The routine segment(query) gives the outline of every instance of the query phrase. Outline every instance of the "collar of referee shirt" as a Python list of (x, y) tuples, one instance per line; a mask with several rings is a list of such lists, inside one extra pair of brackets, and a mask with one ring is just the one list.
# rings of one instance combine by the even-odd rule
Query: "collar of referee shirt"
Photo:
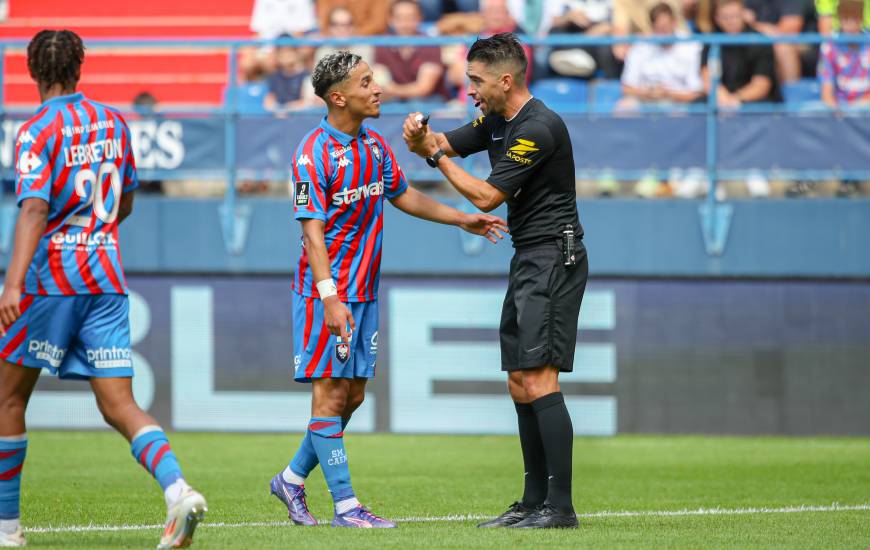
[(40, 105), (40, 109), (45, 106), (51, 104), (59, 104), (72, 103), (83, 100), (85, 96), (80, 92), (70, 94), (52, 97), (52, 98), (46, 100)]
[(368, 138), (368, 127), (364, 122), (360, 127), (360, 131), (358, 136), (352, 136), (341, 131), (329, 124), (326, 116), (324, 116), (319, 126), (331, 136), (341, 143), (342, 146), (347, 146), (358, 137), (364, 138)]

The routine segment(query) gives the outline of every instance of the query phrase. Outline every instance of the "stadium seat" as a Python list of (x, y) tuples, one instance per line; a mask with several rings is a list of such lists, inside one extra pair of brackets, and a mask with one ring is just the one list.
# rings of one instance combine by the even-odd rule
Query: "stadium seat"
[(599, 108), (613, 108), (622, 96), (622, 86), (620, 80), (599, 80), (592, 86), (592, 101), (593, 105)]
[(803, 79), (792, 83), (784, 84), (782, 90), (784, 99), (786, 104), (794, 106), (806, 103), (814, 103), (819, 101), (821, 96), (820, 86), (817, 80), (813, 79)]
[(588, 90), (587, 83), (582, 80), (567, 78), (552, 78), (550, 79), (544, 79), (534, 82), (531, 86), (531, 91), (534, 96), (541, 100), (553, 109), (576, 109), (584, 107), (588, 100)]
[[(235, 99), (238, 112), (242, 114), (263, 114), (267, 112), (263, 104), (265, 96), (268, 92), (268, 87), (265, 82), (255, 82), (251, 83), (241, 84), (235, 87), (236, 98)], [(224, 94), (224, 98), (225, 104), (229, 106), (230, 96), (230, 88), (227, 87)]]

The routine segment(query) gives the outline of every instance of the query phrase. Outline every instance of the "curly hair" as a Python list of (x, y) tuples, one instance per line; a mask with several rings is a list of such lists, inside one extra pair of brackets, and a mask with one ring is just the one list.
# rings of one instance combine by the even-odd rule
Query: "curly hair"
[(58, 83), (66, 89), (74, 88), (80, 77), (85, 48), (80, 37), (72, 31), (66, 30), (42, 30), (34, 36), (27, 48), (27, 62), (30, 75), (41, 87), (48, 88)]
[(339, 51), (328, 55), (320, 59), (315, 67), (311, 77), (313, 87), (316, 95), (325, 100), (327, 95), (332, 87), (343, 82), (348, 79), (351, 71), (359, 64), (362, 59), (359, 55), (354, 54), (348, 51)]

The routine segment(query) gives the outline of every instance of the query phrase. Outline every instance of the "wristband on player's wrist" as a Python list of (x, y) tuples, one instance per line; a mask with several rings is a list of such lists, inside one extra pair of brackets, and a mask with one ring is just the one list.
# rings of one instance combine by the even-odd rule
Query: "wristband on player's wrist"
[(316, 283), (316, 287), (318, 291), (321, 301), (329, 297), (337, 295), (337, 288), (334, 280), (330, 278), (320, 281)]

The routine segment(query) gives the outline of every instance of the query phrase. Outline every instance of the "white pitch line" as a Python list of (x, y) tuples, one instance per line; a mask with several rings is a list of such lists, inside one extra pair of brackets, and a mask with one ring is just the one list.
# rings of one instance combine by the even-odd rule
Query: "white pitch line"
[[(604, 511), (578, 514), (578, 518), (669, 517), (680, 517), (718, 515), (785, 514), (820, 512), (870, 511), (870, 504), (844, 505), (834, 503), (828, 506), (816, 505), (806, 505), (776, 508), (738, 508), (734, 509), (718, 508), (706, 508), (677, 510), (621, 511)], [(150, 525), (95, 525), (34, 527), (25, 529), (26, 533), (112, 532), (150, 530), (162, 529), (162, 524)], [(396, 523), (426, 523), (474, 521), (493, 517), (486, 515), (448, 515), (446, 516), (420, 517), (409, 517), (396, 519)], [(290, 526), (290, 522), (285, 521), (279, 522), (204, 522), (201, 527), (212, 528), (242, 528)]]

